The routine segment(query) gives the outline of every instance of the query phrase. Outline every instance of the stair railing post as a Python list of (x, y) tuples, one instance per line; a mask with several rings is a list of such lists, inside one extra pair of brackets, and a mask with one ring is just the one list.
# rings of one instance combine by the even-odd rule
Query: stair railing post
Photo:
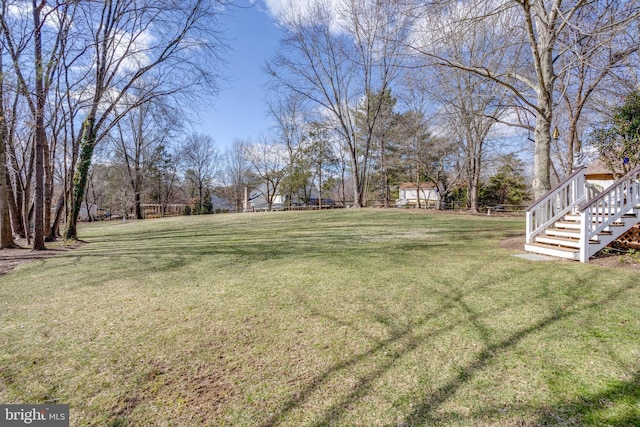
[[(586, 175), (583, 168), (583, 172), (578, 178), (578, 182), (576, 188), (577, 193), (575, 194), (574, 201), (582, 200), (583, 198), (587, 199), (588, 190), (587, 185)], [(573, 209), (576, 213), (579, 205), (576, 202)]]
[(589, 234), (591, 215), (591, 209), (590, 208), (583, 210), (580, 214), (581, 219), (580, 232), (580, 262), (584, 263), (588, 262), (590, 256), (589, 253)]

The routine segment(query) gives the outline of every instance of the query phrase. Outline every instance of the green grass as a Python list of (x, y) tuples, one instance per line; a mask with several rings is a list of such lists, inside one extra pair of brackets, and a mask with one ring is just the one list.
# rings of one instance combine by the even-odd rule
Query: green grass
[(71, 407), (71, 425), (128, 426), (189, 426), (193, 425), (290, 426), (354, 425), (363, 426), (429, 425), (474, 426), (556, 425), (631, 426), (640, 423), (640, 273), (569, 262), (532, 262), (513, 257), (498, 245), (502, 238), (523, 233), (525, 220), (394, 210), (339, 210), (189, 217), (128, 223), (86, 224), (79, 233), (89, 244), (60, 256), (24, 265), (0, 278), (0, 403), (68, 403)]

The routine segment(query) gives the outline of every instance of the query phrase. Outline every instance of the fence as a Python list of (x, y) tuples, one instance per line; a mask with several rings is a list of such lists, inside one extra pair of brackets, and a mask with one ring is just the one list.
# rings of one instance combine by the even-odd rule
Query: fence
[(163, 214), (163, 205), (159, 204), (141, 204), (142, 209), (144, 218), (156, 218), (170, 216), (178, 216), (183, 215), (186, 204), (170, 204), (166, 205), (165, 209)]

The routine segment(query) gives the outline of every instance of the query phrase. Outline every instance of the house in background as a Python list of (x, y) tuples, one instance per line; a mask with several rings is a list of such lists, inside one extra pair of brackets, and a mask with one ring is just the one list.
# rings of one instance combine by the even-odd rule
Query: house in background
[(236, 208), (234, 204), (226, 198), (222, 198), (215, 195), (211, 195), (210, 199), (214, 213), (223, 212), (233, 212)]
[[(298, 208), (335, 207), (334, 200), (323, 195), (320, 201), (320, 194), (315, 188), (309, 187), (306, 190), (297, 192), (290, 196), (284, 194), (278, 189), (272, 197), (272, 203), (271, 210), (280, 210), (294, 208)], [(266, 185), (263, 183), (256, 187), (246, 190), (245, 211), (262, 211), (269, 210), (269, 206), (266, 191)]]
[(599, 159), (588, 165), (585, 171), (585, 179), (598, 193), (614, 184), (617, 178), (625, 174), (620, 172), (615, 173), (605, 166)]
[(80, 209), (79, 216), (79, 220), (82, 221), (87, 221), (95, 219), (98, 215), (98, 206), (95, 204), (91, 204), (88, 210), (86, 204), (83, 204)]
[[(265, 183), (262, 183), (256, 187), (252, 188), (248, 191), (246, 203), (246, 209), (250, 211), (262, 211), (270, 209), (267, 197), (267, 187)], [(284, 209), (286, 201), (284, 195), (283, 197), (278, 190), (275, 195), (272, 195), (272, 201), (271, 210), (280, 210)]]
[(396, 200), (395, 205), (397, 207), (409, 207), (432, 208), (437, 208), (440, 203), (440, 196), (436, 186), (432, 183), (422, 183), (418, 184), (411, 182), (401, 184), (399, 188), (399, 199)]

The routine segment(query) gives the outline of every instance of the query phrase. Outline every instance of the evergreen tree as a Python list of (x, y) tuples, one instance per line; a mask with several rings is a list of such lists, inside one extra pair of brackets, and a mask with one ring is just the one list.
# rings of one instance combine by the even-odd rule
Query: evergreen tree
[(626, 173), (640, 163), (640, 91), (634, 91), (625, 98), (625, 102), (614, 109), (614, 113), (610, 123), (594, 130), (591, 136), (592, 143), (597, 149), (604, 165), (614, 172), (622, 170)]
[(487, 183), (480, 188), (480, 204), (484, 206), (506, 205), (521, 205), (530, 199), (530, 194), (526, 185), (523, 173), (523, 162), (512, 154), (505, 157), (495, 175), (491, 177)]

